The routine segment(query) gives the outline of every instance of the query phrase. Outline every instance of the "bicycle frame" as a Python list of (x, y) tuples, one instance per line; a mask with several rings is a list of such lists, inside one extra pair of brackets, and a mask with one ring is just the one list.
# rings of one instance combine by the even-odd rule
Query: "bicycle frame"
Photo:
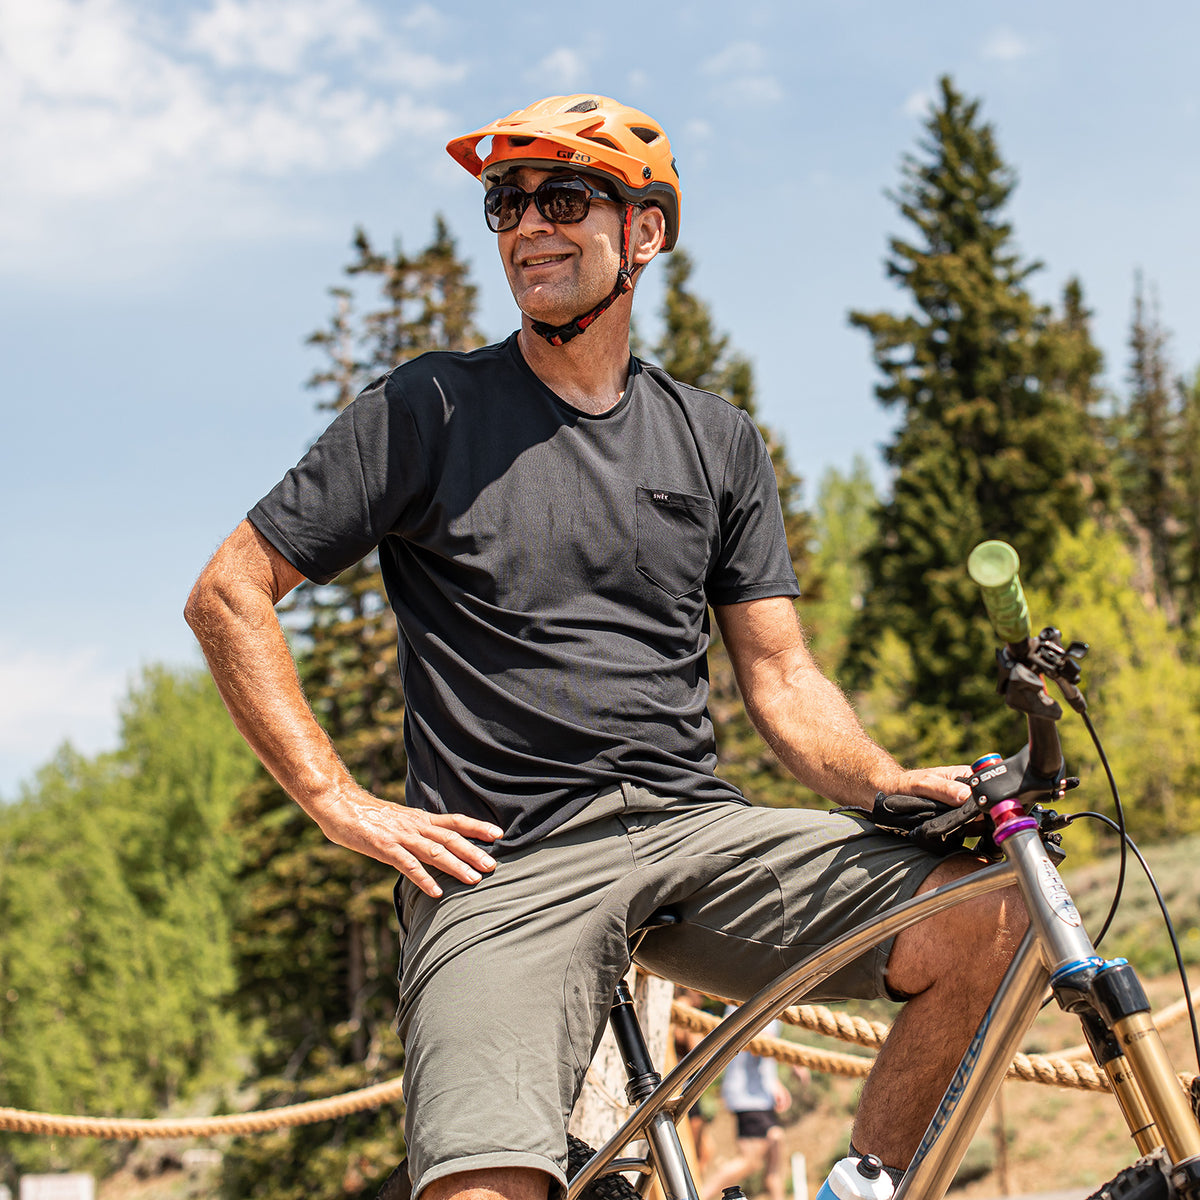
[[(1124, 961), (1099, 959), (1034, 823), (1018, 807), (996, 834), (1005, 861), (900, 904), (855, 929), (767, 985), (723, 1021), (669, 1072), (571, 1182), (567, 1200), (575, 1200), (595, 1178), (618, 1171), (637, 1171), (644, 1195), (656, 1170), (667, 1200), (699, 1200), (674, 1125), (759, 1029), (828, 976), (867, 951), (930, 916), (989, 892), (1015, 884), (1030, 916), (1029, 929), (958, 1068), (894, 1197), (941, 1200), (1026, 1034), (1051, 991), (1063, 1007), (1080, 1014), (1097, 1060), (1106, 1072), (1140, 1154), (1163, 1144), (1174, 1168), (1171, 1176), (1180, 1196), (1200, 1200), (1200, 1129), (1159, 1039), (1136, 977)], [(631, 1142), (645, 1138), (649, 1157), (618, 1157)]]

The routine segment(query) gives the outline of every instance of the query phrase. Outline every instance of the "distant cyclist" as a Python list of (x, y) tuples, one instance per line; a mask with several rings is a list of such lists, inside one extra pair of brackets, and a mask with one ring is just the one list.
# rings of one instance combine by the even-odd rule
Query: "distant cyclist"
[[(711, 994), (741, 999), (841, 932), (905, 897), (974, 869), (971, 861), (935, 858), (851, 815), (754, 807), (719, 775), (706, 678), (711, 605), (756, 728), (797, 778), (836, 804), (869, 807), (879, 789), (960, 803), (969, 794), (955, 767), (907, 771), (867, 737), (842, 693), (814, 666), (793, 607), (797, 592), (769, 453), (747, 413), (630, 355), (633, 290), (646, 265), (677, 242), (682, 202), (669, 138), (651, 117), (600, 95), (550, 97), (449, 143), (450, 155), (484, 183), (484, 208), (522, 323), (506, 341), (469, 353), (427, 353), (370, 384), (224, 542), (199, 578), (186, 610), (234, 721), (271, 772), (332, 840), (397, 868), (408, 1149), (414, 1194), (542, 1200), (565, 1179), (566, 1125), (626, 959), (626, 932), (667, 901), (683, 922), (647, 934), (637, 956), (658, 973)], [(910, 997), (865, 1089), (853, 1141), (891, 1166), (907, 1163), (1024, 925), (1014, 901), (992, 894), (911, 930), (825, 981), (822, 996)], [(326, 583), (375, 548), (399, 626), (408, 767), (405, 807), (369, 795), (348, 774), (305, 700), (272, 606), (305, 578)], [(742, 169), (731, 154), (721, 202), (731, 243), (762, 248), (793, 215), (780, 205), (769, 162)], [(803, 266), (778, 260), (777, 303), (785, 303)]]

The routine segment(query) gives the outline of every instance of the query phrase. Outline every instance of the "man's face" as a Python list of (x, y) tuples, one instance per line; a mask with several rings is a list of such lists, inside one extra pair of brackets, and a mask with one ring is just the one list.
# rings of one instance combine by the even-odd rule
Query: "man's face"
[[(500, 255), (514, 298), (522, 312), (533, 319), (555, 325), (565, 323), (596, 306), (614, 287), (621, 260), (621, 238), (625, 207), (621, 203), (592, 199), (586, 219), (576, 224), (555, 224), (543, 217), (531, 200), (516, 228), (497, 234)], [(531, 193), (541, 181), (554, 177), (570, 177), (574, 172), (523, 167), (507, 175), (504, 180)]]

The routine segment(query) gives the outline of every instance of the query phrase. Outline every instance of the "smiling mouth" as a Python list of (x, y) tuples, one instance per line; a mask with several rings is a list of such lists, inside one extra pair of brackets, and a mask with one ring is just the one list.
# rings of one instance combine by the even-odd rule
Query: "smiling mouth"
[(564, 261), (570, 256), (566, 253), (556, 253), (533, 256), (521, 261), (518, 265), (523, 268), (535, 267)]

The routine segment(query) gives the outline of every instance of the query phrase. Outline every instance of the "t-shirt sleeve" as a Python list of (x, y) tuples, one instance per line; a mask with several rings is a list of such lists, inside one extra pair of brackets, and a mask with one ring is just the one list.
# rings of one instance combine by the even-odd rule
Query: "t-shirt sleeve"
[(426, 484), (424, 461), (414, 420), (400, 390), (389, 376), (370, 385), (334, 420), (303, 457), (248, 514), (248, 519), (297, 570), (316, 583), (327, 583), (368, 554), (389, 533), (402, 526), (403, 514)]
[(794, 597), (800, 594), (788, 546), (773, 465), (760, 432), (749, 415), (742, 411), (730, 446), (720, 498), (720, 547), (707, 581), (707, 597), (711, 604), (721, 605), (780, 595)]

